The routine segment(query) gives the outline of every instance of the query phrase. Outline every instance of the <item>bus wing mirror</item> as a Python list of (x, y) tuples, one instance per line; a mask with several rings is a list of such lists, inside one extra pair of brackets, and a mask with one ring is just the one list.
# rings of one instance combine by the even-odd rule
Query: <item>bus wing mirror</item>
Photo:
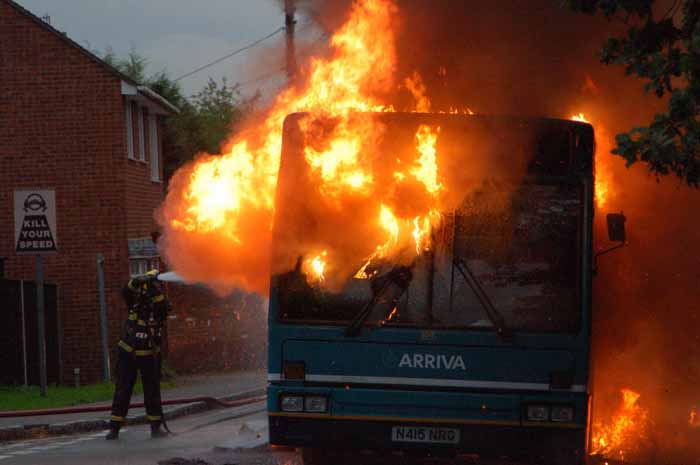
[(626, 241), (626, 232), (625, 227), (626, 217), (622, 212), (620, 213), (615, 213), (607, 214), (606, 219), (607, 223), (609, 240), (613, 242), (618, 242), (620, 243), (601, 251), (594, 255), (593, 260), (593, 273), (596, 274), (598, 267), (598, 258), (603, 255), (620, 248), (624, 246)]
[(607, 223), (609, 240), (613, 242), (626, 242), (626, 233), (625, 226), (626, 218), (623, 213), (612, 213), (606, 215)]

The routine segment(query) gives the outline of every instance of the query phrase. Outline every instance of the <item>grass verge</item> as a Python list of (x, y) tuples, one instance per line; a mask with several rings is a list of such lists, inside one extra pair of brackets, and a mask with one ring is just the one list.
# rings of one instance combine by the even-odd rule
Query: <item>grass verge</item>
[[(47, 387), (47, 394), (44, 398), (40, 396), (40, 388), (36, 386), (0, 386), (0, 411), (38, 409), (57, 408), (111, 400), (114, 393), (114, 383), (102, 383), (100, 384), (86, 385), (79, 388), (69, 386), (51, 385)], [(176, 386), (175, 380), (161, 381), (161, 389), (166, 390)], [(141, 382), (139, 380), (134, 387), (134, 394), (141, 394), (143, 391)]]

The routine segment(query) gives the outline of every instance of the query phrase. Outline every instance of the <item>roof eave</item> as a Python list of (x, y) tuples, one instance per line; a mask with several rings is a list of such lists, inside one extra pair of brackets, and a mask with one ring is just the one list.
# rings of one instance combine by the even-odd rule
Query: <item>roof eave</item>
[(169, 111), (170, 114), (180, 114), (180, 109), (171, 103), (165, 98), (153, 90), (146, 86), (137, 86), (137, 91), (158, 104)]

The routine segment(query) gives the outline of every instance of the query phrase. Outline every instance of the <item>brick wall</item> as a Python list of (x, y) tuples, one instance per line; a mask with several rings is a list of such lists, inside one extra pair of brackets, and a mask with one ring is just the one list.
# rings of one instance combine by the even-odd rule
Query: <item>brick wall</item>
[[(158, 144), (160, 161), (159, 166), (159, 181), (152, 181), (151, 174), (150, 131), (148, 127), (148, 115), (147, 110), (143, 113), (145, 132), (145, 161), (128, 159), (126, 175), (127, 187), (126, 191), (127, 209), (127, 233), (129, 238), (150, 237), (151, 232), (158, 230), (154, 217), (154, 205), (159, 205), (164, 195), (161, 146), (160, 140), (162, 132), (161, 117), (158, 117), (158, 129), (157, 133), (159, 140)], [(134, 140), (136, 157), (138, 160), (139, 139), (142, 135), (139, 129), (137, 119), (139, 114), (136, 110), (136, 105), (132, 105), (133, 110)]]
[[(104, 253), (111, 343), (115, 345), (125, 312), (119, 291), (128, 277), (127, 237), (134, 233), (148, 235), (152, 229), (153, 210), (162, 199), (162, 186), (156, 183), (150, 184), (150, 170), (141, 182), (136, 180), (148, 166), (127, 163), (123, 99), (119, 77), (6, 3), (0, 1), (0, 256), (8, 258), (5, 268), (6, 276), (16, 279), (34, 279), (34, 258), (14, 254), (13, 190), (25, 188), (56, 188), (57, 226), (59, 253), (44, 258), (45, 280), (57, 284), (59, 296), (59, 313), (63, 328), (63, 362), (64, 380), (69, 381), (73, 368), (80, 367), (84, 381), (98, 380), (102, 370), (96, 266), (96, 252)], [(139, 184), (140, 210), (132, 210), (126, 199), (135, 199), (127, 190)]]
[(168, 319), (166, 357), (167, 363), (179, 373), (192, 373), (232, 369), (265, 368), (267, 359), (267, 301), (255, 294), (235, 293), (226, 297), (219, 297), (207, 288), (170, 283), (167, 287), (168, 296), (173, 306), (173, 310)]

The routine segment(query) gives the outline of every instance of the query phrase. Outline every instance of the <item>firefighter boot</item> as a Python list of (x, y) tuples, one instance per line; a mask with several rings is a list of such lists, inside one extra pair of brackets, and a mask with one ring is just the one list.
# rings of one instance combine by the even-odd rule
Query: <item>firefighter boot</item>
[(151, 438), (161, 438), (167, 436), (167, 432), (164, 431), (160, 429), (161, 422), (157, 421), (153, 422), (152, 421), (150, 425), (151, 429)]
[(111, 424), (110, 422), (110, 428), (109, 432), (105, 437), (106, 440), (115, 440), (119, 438), (120, 425), (117, 423), (112, 422)]

